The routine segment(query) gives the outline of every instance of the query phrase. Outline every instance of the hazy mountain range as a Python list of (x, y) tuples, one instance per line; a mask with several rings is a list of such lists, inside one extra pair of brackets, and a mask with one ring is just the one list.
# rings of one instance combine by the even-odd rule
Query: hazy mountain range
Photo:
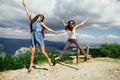
[[(19, 39), (5, 38), (0, 38), (0, 54), (2, 52), (7, 53), (14, 54), (16, 50), (20, 49), (22, 47), (28, 47), (29, 49), (30, 45), (30, 39)], [(65, 42), (57, 42), (49, 41), (45, 40), (45, 45), (50, 47), (54, 47), (61, 50), (61, 48), (62, 50), (65, 44)], [(101, 44), (95, 44), (89, 43), (88, 45), (92, 47), (97, 47)], [(87, 44), (81, 43), (82, 46), (85, 46)]]

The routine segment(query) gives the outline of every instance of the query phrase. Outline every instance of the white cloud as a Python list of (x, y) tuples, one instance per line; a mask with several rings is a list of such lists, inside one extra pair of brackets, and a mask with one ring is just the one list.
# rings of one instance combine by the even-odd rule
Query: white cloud
[(58, 42), (63, 42), (67, 40), (68, 36), (65, 32), (66, 31), (62, 30), (57, 32), (60, 34), (48, 34), (50, 33), (45, 34), (46, 38), (45, 36), (45, 40), (48, 40)]
[(116, 38), (120, 39), (120, 36), (110, 35), (109, 34), (107, 38), (115, 38), (118, 39)]
[(106, 38), (111, 39), (120, 39), (120, 36), (112, 35), (113, 34), (109, 34), (107, 35), (102, 35), (101, 38), (105, 38), (108, 39)]
[(80, 40), (80, 38), (87, 39), (89, 38), (94, 39), (95, 37), (96, 36), (85, 34), (76, 34), (76, 35)]
[[(120, 15), (120, 10), (119, 6), (120, 7), (118, 3), (117, 5), (117, 0), (103, 0), (105, 1), (101, 0), (79, 0), (75, 2), (74, 0), (65, 0), (67, 1), (62, 0), (58, 1), (58, 0), (56, 2), (55, 14), (59, 20), (63, 20), (61, 19), (67, 20), (74, 19), (78, 22), (86, 16), (90, 17), (89, 18), (89, 23), (91, 23), (91, 25), (90, 26), (94, 24), (99, 25), (95, 27), (99, 29), (108, 29), (112, 27), (116, 27), (115, 23), (116, 25), (116, 21), (117, 23), (120, 22), (120, 18), (118, 17), (120, 17), (119, 13)], [(118, 23), (117, 26), (118, 28), (118, 24), (120, 26)], [(72, 7), (70, 6), (71, 4), (72, 6)]]
[(99, 28), (102, 27), (98, 24), (95, 24), (95, 23), (91, 25), (91, 27), (95, 28)]
[[(29, 9), (33, 16), (37, 14), (41, 13), (45, 15), (45, 19), (47, 24), (51, 24), (50, 26), (56, 25), (55, 26), (53, 29), (59, 29), (60, 31), (60, 34), (56, 35), (52, 34), (46, 34), (46, 39), (56, 41), (66, 41), (68, 36), (64, 33), (65, 32), (60, 30), (63, 29), (61, 26), (62, 26), (61, 20), (63, 20), (64, 18), (65, 22), (66, 22), (71, 19), (73, 19), (78, 23), (81, 21), (87, 16), (90, 17), (86, 25), (85, 23), (85, 27), (87, 27), (87, 29), (92, 28), (95, 30), (95, 29), (106, 30), (114, 27), (120, 29), (120, 3), (117, 2), (117, 0), (76, 0), (78, 1), (72, 0), (25, 0), (26, 3)], [(15, 37), (19, 38), (21, 35), (21, 39), (23, 36), (28, 37), (27, 35), (31, 35), (29, 33), (29, 21), (25, 11), (23, 7), (21, 1), (23, 0), (0, 0), (0, 37)], [(76, 34), (79, 40), (79, 41), (94, 42), (95, 39), (95, 42), (104, 42), (108, 40), (112, 42), (112, 40), (118, 42), (120, 42), (119, 40), (119, 36), (115, 35), (114, 36), (110, 30), (110, 35), (106, 34), (106, 36), (104, 35), (100, 35), (96, 37), (94, 34), (88, 35), (87, 31), (85, 34)]]
[(30, 32), (25, 31), (27, 30), (22, 30), (19, 28), (14, 28), (16, 29), (10, 28), (0, 28), (0, 37), (5, 38), (15, 38), (22, 39), (26, 39), (30, 38)]
[[(53, 10), (55, 6), (54, 7), (56, 0), (24, 0), (26, 3), (28, 8), (32, 14), (33, 15), (40, 14), (44, 14), (47, 18), (54, 17), (53, 13), (54, 11)], [(22, 4), (18, 4), (21, 5), (22, 7)], [(21, 1), (18, 2), (21, 3)], [(23, 10), (24, 10), (24, 9), (23, 8)]]
[[(76, 33), (77, 40), (81, 43), (105, 43), (106, 42), (111, 43), (115, 42), (120, 44), (120, 36), (109, 34), (96, 36), (92, 35), (84, 34), (80, 34)], [(10, 28), (0, 28), (0, 37), (8, 38), (12, 38), (25, 39), (30, 39), (30, 35), (31, 36), (29, 32), (24, 30), (22, 30), (18, 28), (14, 29)], [(57, 42), (66, 42), (68, 38), (68, 34), (63, 30), (57, 32), (59, 32), (59, 34), (55, 34), (47, 33), (44, 35), (46, 36), (45, 39), (46, 40)]]
[[(73, 1), (75, 0), (25, 0), (26, 3), (31, 13), (34, 15), (41, 13), (45, 15), (46, 21), (52, 24), (55, 24), (60, 21), (64, 19), (64, 20), (68, 21), (70, 19), (74, 19), (77, 21), (75, 22), (80, 22), (81, 20), (87, 16), (89, 17), (89, 21), (87, 22), (91, 23), (88, 25), (91, 26), (95, 24), (99, 26), (95, 27), (99, 29), (103, 29), (105, 28), (103, 27), (108, 27), (104, 29), (107, 29), (108, 29), (112, 27), (116, 27), (120, 26), (119, 21), (120, 23), (120, 10), (119, 6), (120, 4), (118, 4), (117, 0), (84, 0)], [(23, 1), (21, 0), (11, 0), (13, 1), (5, 0), (1, 0), (0, 3), (0, 14), (1, 12), (0, 18), (3, 22), (2, 23), (6, 21), (13, 23), (16, 21), (23, 20), (28, 20), (27, 16), (21, 2)], [(58, 26), (61, 24), (57, 24)], [(23, 23), (21, 22), (20, 22), (21, 24)], [(18, 21), (16, 24), (17, 25)], [(71, 6), (72, 4), (72, 8)]]
[[(112, 35), (110, 34), (97, 36), (85, 34), (78, 34), (76, 33), (77, 40), (81, 43), (105, 43), (106, 42), (110, 43), (117, 42), (115, 43), (120, 43), (120, 36)], [(63, 31), (59, 31), (59, 34), (55, 35), (57, 34), (46, 34), (46, 36), (45, 40), (48, 40), (58, 42), (66, 42), (68, 38), (68, 36), (65, 31), (61, 30)]]

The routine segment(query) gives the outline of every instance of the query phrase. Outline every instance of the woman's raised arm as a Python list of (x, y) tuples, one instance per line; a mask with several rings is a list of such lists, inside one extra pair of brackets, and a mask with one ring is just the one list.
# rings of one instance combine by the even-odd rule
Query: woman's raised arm
[(24, 0), (22, 0), (22, 3), (28, 16), (30, 21), (33, 19), (32, 16), (25, 3)]
[(87, 22), (88, 18), (89, 17), (85, 18), (82, 22), (75, 26), (75, 28), (77, 28), (83, 25)]
[(65, 28), (67, 25), (64, 21), (63, 19), (62, 22)]

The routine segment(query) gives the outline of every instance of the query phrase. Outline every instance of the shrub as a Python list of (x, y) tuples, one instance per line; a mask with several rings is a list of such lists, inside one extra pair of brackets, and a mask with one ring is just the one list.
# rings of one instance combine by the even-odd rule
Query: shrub
[(104, 45), (103, 43), (100, 47), (100, 52), (102, 57), (107, 57), (116, 58), (120, 58), (120, 45), (119, 45), (115, 43), (107, 44), (106, 42)]
[(0, 73), (2, 71), (9, 70), (13, 70), (20, 69), (24, 67), (26, 67), (26, 66), (29, 62), (29, 61), (28, 57), (23, 57), (15, 58), (8, 54), (6, 54), (6, 56), (4, 58), (0, 57)]
[(101, 57), (100, 49), (90, 49), (90, 55), (93, 57)]

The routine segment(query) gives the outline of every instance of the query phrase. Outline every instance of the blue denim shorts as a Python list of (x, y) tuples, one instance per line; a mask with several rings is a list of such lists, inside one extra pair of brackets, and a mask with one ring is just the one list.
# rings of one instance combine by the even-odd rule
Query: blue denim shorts
[(42, 36), (41, 32), (37, 32), (33, 31), (32, 33), (31, 40), (31, 45), (33, 46), (42, 47), (40, 46), (45, 46), (43, 37)]

